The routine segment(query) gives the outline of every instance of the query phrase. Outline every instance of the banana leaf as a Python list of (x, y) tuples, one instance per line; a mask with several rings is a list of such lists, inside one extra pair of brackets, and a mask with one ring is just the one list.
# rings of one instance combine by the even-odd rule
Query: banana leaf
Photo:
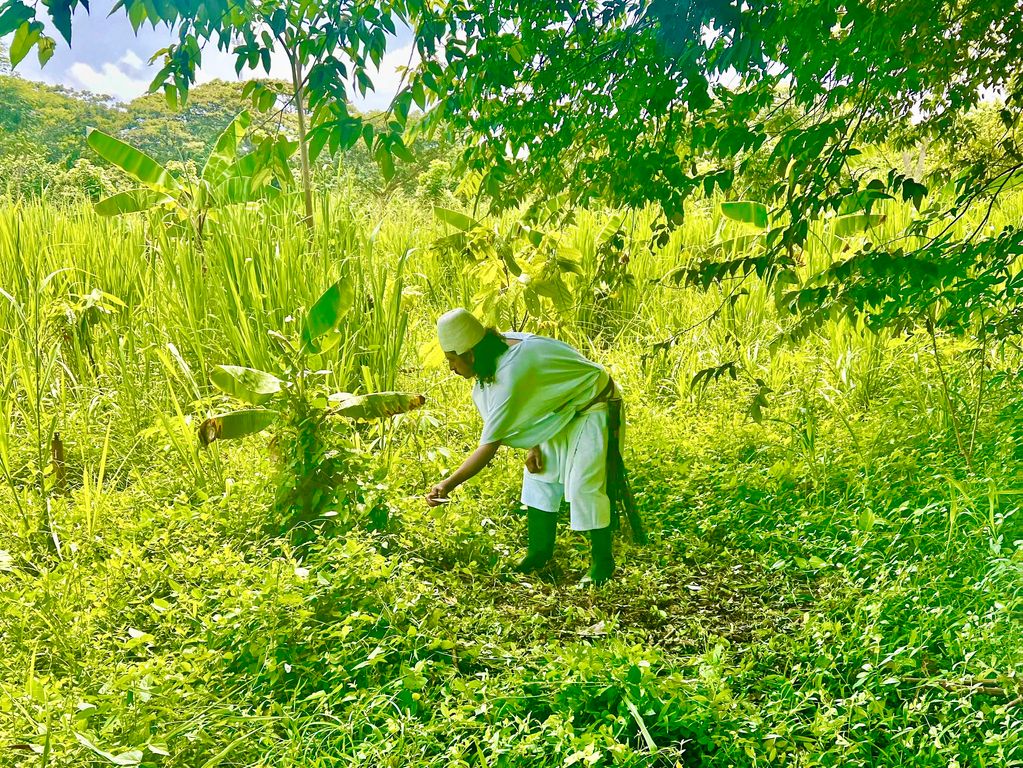
[(87, 134), (87, 143), (101, 157), (119, 168), (142, 184), (154, 189), (171, 192), (179, 190), (181, 185), (171, 173), (150, 156), (112, 136), (91, 127)]
[(885, 214), (867, 214), (859, 213), (836, 217), (833, 221), (833, 232), (836, 237), (843, 238), (858, 234), (879, 225), (885, 221), (887, 217)]
[(241, 111), (220, 135), (207, 161), (202, 174), (202, 179), (212, 184), (221, 180), (224, 174), (237, 156), (239, 148), (250, 123), (250, 115), (248, 111)]
[(475, 228), (483, 226), (479, 222), (466, 214), (439, 206), (435, 206), (434, 209), (435, 216), (441, 221), (455, 228), (464, 232), (468, 232)]
[(763, 236), (760, 234), (749, 234), (738, 236), (727, 240), (707, 245), (705, 251), (707, 255), (713, 255), (732, 254), (752, 249)]
[(723, 215), (730, 219), (754, 226), (761, 229), (768, 228), (768, 210), (765, 204), (753, 201), (732, 201), (721, 203), (720, 207)]
[(424, 395), (389, 391), (356, 396), (349, 393), (337, 393), (329, 397), (330, 414), (358, 420), (369, 420), (385, 418), (419, 408), (424, 404), (426, 399)]
[(211, 373), (211, 378), (215, 386), (227, 393), (247, 403), (254, 405), (261, 405), (269, 400), (282, 389), (282, 381), (269, 373), (255, 369), (238, 366), (217, 365)]
[(308, 350), (318, 351), (317, 339), (337, 327), (346, 313), (352, 308), (355, 299), (354, 288), (350, 280), (342, 278), (323, 293), (310, 309), (306, 317), (302, 335), (303, 343)]
[(201, 444), (206, 446), (218, 439), (236, 439), (260, 432), (272, 423), (278, 415), (275, 411), (264, 409), (248, 409), (218, 415), (205, 420), (199, 427), (198, 433)]
[(99, 215), (106, 216), (120, 215), (148, 210), (156, 206), (171, 202), (173, 198), (164, 192), (158, 190), (143, 188), (139, 188), (115, 194), (95, 203), (94, 208)]

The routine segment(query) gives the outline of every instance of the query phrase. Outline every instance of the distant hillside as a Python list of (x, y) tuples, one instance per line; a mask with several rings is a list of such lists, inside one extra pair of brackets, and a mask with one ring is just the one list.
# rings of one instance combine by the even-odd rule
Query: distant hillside
[(115, 134), (161, 161), (199, 159), (207, 155), (218, 135), (236, 114), (248, 105), (241, 95), (241, 84), (216, 81), (192, 89), (187, 106), (181, 111), (171, 109), (160, 94), (146, 95), (125, 104), (103, 96), (25, 80), (15, 75), (1, 74), (0, 79), (0, 155), (42, 150), (46, 161), (72, 164), (79, 156), (88, 155), (85, 139), (87, 128), (91, 126)]

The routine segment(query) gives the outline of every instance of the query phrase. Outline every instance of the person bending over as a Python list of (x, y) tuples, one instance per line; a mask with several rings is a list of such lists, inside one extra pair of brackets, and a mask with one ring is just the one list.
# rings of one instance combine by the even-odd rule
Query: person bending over
[(527, 450), (520, 501), (527, 507), (528, 548), (525, 556), (513, 569), (524, 574), (543, 568), (554, 554), (557, 513), (563, 499), (569, 500), (571, 529), (588, 533), (591, 545), (591, 567), (583, 583), (601, 584), (612, 577), (615, 567), (612, 550), (611, 505), (607, 492), (608, 400), (615, 396), (616, 387), (608, 372), (562, 341), (526, 333), (504, 332), (485, 327), (473, 314), (461, 308), (442, 314), (437, 323), (438, 338), (452, 372), (466, 379), (473, 379), (472, 398), (482, 418), (483, 428), (478, 448), (449, 476), (432, 487), (426, 497), (430, 507), (443, 503), (453, 490), (487, 467), (501, 445)]

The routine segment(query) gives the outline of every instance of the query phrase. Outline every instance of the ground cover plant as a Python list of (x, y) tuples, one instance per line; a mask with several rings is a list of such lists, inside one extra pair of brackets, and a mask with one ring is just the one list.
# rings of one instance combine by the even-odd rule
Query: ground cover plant
[[(196, 3), (126, 1), (115, 8), (132, 22), (177, 25), (152, 94), (127, 106), (20, 81), (0, 48), (0, 584), (0, 765), (255, 766), (1023, 766), (1023, 521), (1020, 311), (1020, 31), (1015, 4), (962, 2), (571, 3)], [(631, 484), (650, 542), (616, 538), (617, 578), (595, 589), (581, 586), (588, 544), (562, 521), (553, 563), (528, 577), (509, 570), (526, 542), (518, 491), (522, 457), (509, 449), (443, 506), (428, 508), (423, 495), (477, 445), (480, 426), (465, 382), (450, 374), (435, 338), (435, 318), (461, 305), (497, 327), (558, 336), (606, 367), (624, 391)], [(0, 0), (0, 31), (15, 66), (34, 49), (43, 63), (70, 33), (77, 0), (32, 5)], [(416, 52), (387, 111), (365, 116), (350, 109), (350, 86), (364, 92), (398, 28), (409, 30)], [(192, 87), (204, 43), (232, 52), (240, 72), (268, 68), (272, 52), (287, 54), (292, 81)]]
[[(768, 354), (785, 323), (763, 285), (753, 284), (705, 324), (731, 289), (699, 291), (664, 280), (682, 249), (733, 223), (714, 203), (662, 249), (633, 248), (628, 265), (635, 285), (612, 297), (594, 288), (607, 215), (583, 212), (562, 236), (580, 266), (564, 278), (575, 299), (557, 317), (557, 332), (583, 345), (594, 306), (600, 306), (607, 338), (592, 350), (629, 392), (629, 460), (652, 542), (644, 549), (620, 541), (621, 577), (596, 592), (574, 587), (585, 566), (584, 542), (563, 531), (554, 567), (540, 577), (510, 577), (502, 566), (522, 546), (513, 455), (437, 514), (426, 509), (420, 495), (475, 440), (477, 427), (461, 382), (419, 360), (432, 338), (432, 318), (449, 305), (469, 304), (480, 287), (445, 248), (452, 229), (430, 212), (333, 201), (313, 241), (264, 212), (229, 212), (201, 252), (156, 228), (155, 250), (142, 221), (103, 219), (87, 208), (11, 205), (3, 211), (4, 262), (4, 349), (2, 723), (5, 757), (15, 764), (270, 765), (412, 764), (1012, 765), (1020, 759), (1020, 528), (1016, 459), (1023, 430), (1015, 384), (1019, 352), (1013, 345), (937, 335), (937, 357), (928, 333), (877, 333), (844, 317)], [(426, 392), (425, 407), (350, 434), (361, 451), (347, 497), (365, 514), (386, 506), (388, 526), (360, 523), (294, 546), (288, 536), (265, 532), (279, 470), (268, 435), (199, 447), (197, 426), (217, 409), (217, 364), (273, 368), (276, 329), (294, 326), (346, 265), (353, 305), (323, 368), (326, 390)], [(693, 385), (693, 375), (734, 360), (739, 374)], [(1018, 216), (1017, 202), (1007, 199), (996, 215)], [(766, 399), (758, 422), (750, 415), (758, 395)], [(64, 451), (58, 464), (51, 449), (57, 434)], [(891, 220), (912, 211), (891, 203)]]

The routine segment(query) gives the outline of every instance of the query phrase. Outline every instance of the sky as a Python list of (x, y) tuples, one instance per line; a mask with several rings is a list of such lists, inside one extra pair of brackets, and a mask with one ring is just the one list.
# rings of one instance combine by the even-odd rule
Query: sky
[[(40, 66), (34, 49), (18, 66), (14, 73), (23, 78), (111, 96), (126, 101), (142, 95), (161, 66), (160, 60), (151, 65), (147, 62), (155, 52), (167, 46), (176, 39), (174, 31), (163, 25), (154, 28), (146, 23), (136, 35), (122, 10), (108, 17), (114, 0), (95, 0), (89, 4), (93, 12), (87, 13), (80, 5), (74, 16), (71, 47), (49, 23), (46, 32), (57, 41), (54, 55), (44, 68)], [(407, 65), (411, 48), (411, 36), (407, 33), (392, 40), (378, 72), (372, 77), (377, 90), (365, 96), (353, 95), (352, 104), (359, 110), (383, 109), (389, 104), (401, 80), (397, 68)], [(211, 43), (203, 50), (202, 65), (197, 74), (197, 83), (217, 79), (236, 82), (233, 54), (219, 50)], [(272, 61), (270, 77), (290, 79), (289, 67), (282, 57)], [(261, 67), (253, 73), (242, 72), (242, 77), (266, 77)], [(40, 20), (50, 22), (45, 13), (40, 7)], [(4, 46), (10, 47), (12, 35), (3, 39)]]

